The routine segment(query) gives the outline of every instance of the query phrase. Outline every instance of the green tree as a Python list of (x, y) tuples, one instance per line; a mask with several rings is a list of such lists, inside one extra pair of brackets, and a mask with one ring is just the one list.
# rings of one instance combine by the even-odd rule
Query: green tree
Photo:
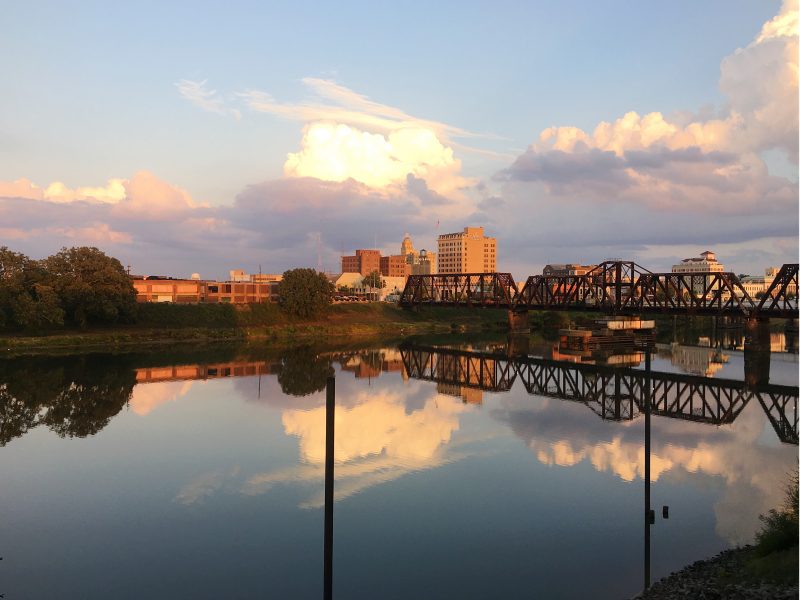
[(380, 273), (377, 271), (373, 271), (363, 278), (362, 285), (365, 287), (377, 288), (380, 289), (385, 288), (386, 283), (381, 277)]
[(324, 312), (331, 305), (334, 287), (324, 274), (309, 268), (300, 268), (286, 271), (278, 286), (278, 293), (281, 306), (288, 314), (302, 318), (306, 318), (318, 315)]
[(51, 286), (47, 284), (48, 276), (40, 263), (30, 259), (25, 255), (11, 251), (3, 245), (0, 249), (0, 328), (15, 329), (35, 328), (63, 324), (64, 314), (60, 307), (57, 295)]
[(97, 248), (91, 247), (76, 247), (68, 249), (64, 248), (58, 253), (45, 259), (43, 263), (68, 320), (82, 327), (91, 324), (101, 324), (131, 321), (135, 318), (136, 304), (136, 293), (131, 281), (119, 260), (108, 256)]

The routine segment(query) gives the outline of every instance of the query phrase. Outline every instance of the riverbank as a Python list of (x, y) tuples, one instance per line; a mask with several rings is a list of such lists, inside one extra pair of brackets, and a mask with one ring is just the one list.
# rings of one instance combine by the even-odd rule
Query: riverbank
[(761, 557), (756, 556), (754, 547), (746, 546), (724, 551), (711, 559), (698, 561), (658, 581), (647, 591), (636, 596), (635, 600), (668, 600), (688, 598), (714, 600), (718, 599), (765, 600), (792, 600), (798, 598), (798, 578), (797, 574), (798, 546)]
[(253, 311), (238, 311), (235, 320), (211, 319), (200, 325), (190, 312), (179, 306), (161, 308), (159, 313), (138, 324), (91, 330), (61, 330), (40, 335), (0, 335), (0, 355), (5, 356), (70, 352), (88, 350), (111, 350), (129, 347), (160, 347), (166, 345), (193, 343), (200, 344), (239, 341), (264, 341), (277, 344), (306, 343), (335, 340), (457, 332), (504, 331), (508, 328), (506, 312), (498, 310), (438, 307), (416, 311), (402, 309), (390, 303), (332, 305), (325, 317), (303, 320), (290, 318), (272, 305)]

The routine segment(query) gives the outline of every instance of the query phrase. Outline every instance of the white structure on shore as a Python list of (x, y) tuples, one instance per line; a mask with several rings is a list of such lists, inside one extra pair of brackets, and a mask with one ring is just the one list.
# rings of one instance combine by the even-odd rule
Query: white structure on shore
[[(691, 275), (691, 288), (694, 294), (698, 296), (713, 294), (713, 290), (706, 291), (711, 281), (709, 275), (703, 276), (703, 274), (712, 273), (725, 272), (724, 266), (718, 262), (714, 252), (706, 250), (697, 257), (683, 259), (679, 264), (673, 265), (671, 272)], [(729, 297), (729, 292), (725, 291), (723, 294), (723, 299)]]
[(679, 264), (673, 265), (672, 270), (673, 273), (696, 273), (719, 272), (724, 272), (725, 268), (722, 264), (718, 262), (714, 252), (708, 250), (701, 253), (700, 257), (688, 258), (682, 260)]

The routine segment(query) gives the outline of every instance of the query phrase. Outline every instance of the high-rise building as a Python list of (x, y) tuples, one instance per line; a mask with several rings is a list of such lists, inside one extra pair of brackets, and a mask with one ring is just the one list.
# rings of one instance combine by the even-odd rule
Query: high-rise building
[(445, 234), (438, 236), (438, 253), (437, 270), (439, 274), (456, 273), (487, 273), (496, 271), (496, 238), (485, 236), (483, 227), (465, 227), (463, 232)]

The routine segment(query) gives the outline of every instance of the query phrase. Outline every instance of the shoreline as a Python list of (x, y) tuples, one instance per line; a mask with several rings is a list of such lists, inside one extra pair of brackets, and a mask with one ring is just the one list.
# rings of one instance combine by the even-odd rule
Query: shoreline
[(634, 596), (630, 600), (669, 600), (683, 598), (702, 598), (713, 599), (734, 598), (744, 600), (792, 600), (798, 597), (798, 582), (779, 581), (782, 566), (787, 562), (790, 569), (796, 569), (798, 554), (797, 546), (788, 550), (776, 552), (763, 557), (756, 557), (753, 546), (746, 546), (725, 550), (710, 558), (697, 561), (655, 582), (649, 589)]

